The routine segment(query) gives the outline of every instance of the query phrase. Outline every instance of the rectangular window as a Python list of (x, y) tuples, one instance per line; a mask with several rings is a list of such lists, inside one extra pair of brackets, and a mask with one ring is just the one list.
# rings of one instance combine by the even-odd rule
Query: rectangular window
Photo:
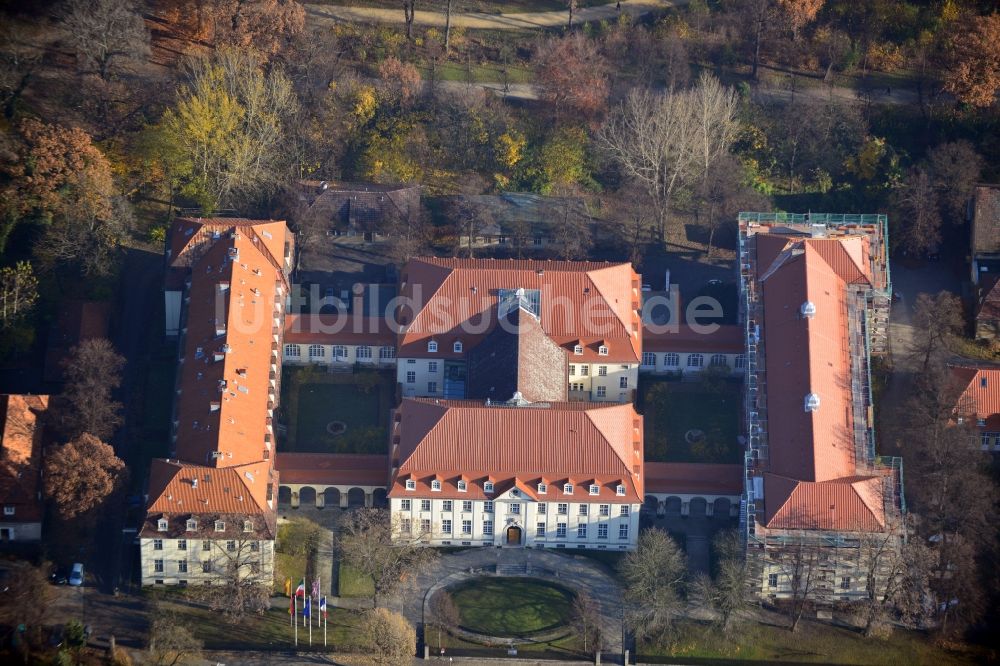
[(203, 561), (202, 564), (202, 572), (205, 573), (211, 573), (212, 571), (212, 562), (210, 561)]
[(485, 520), (483, 523), (483, 534), (486, 536), (493, 536), (493, 520)]
[(442, 521), (442, 532), (445, 534), (451, 534), (452, 530), (452, 521), (447, 519)]
[(610, 516), (610, 504), (600, 504), (599, 507), (599, 514), (602, 516)]
[(5, 505), (4, 508), (4, 515), (9, 516), (15, 515), (16, 511), (16, 507), (14, 506)]
[(584, 365), (580, 366), (580, 375), (583, 376), (588, 376), (589, 374), (589, 366), (587, 365)]
[(428, 364), (428, 371), (431, 372), (437, 372), (438, 370), (438, 362), (434, 361), (430, 361)]
[(484, 513), (494, 513), (494, 502), (489, 500), (484, 502)]
[(510, 506), (510, 513), (515, 514), (520, 514), (521, 510), (521, 505), (518, 503), (512, 503)]
[(154, 539), (153, 542), (153, 549), (156, 551), (162, 551), (163, 549), (163, 540), (161, 539)]
[(154, 573), (164, 573), (164, 560), (160, 559), (156, 559), (154, 562)]
[(467, 535), (472, 533), (472, 520), (462, 520), (462, 534)]
[(207, 540), (204, 540), (202, 544), (202, 551), (210, 551), (211, 549), (211, 541)]
[(567, 523), (557, 523), (557, 538), (565, 538), (567, 531)]
[(568, 515), (568, 504), (564, 503), (558, 503), (557, 506), (557, 513), (560, 515)]
[(608, 526), (605, 522), (598, 525), (598, 539), (608, 539)]
[(401, 533), (407, 535), (411, 534), (412, 530), (412, 525), (411, 520), (407, 518), (400, 521), (400, 529)]
[(588, 514), (589, 509), (589, 505), (585, 504), (580, 504), (578, 512), (580, 516), (587, 516)]
[(437, 391), (437, 382), (428, 382), (427, 388), (427, 392), (430, 393), (436, 393)]
[(471, 500), (462, 501), (462, 512), (472, 512), (473, 508), (473, 504)]
[(416, 374), (415, 371), (408, 371), (406, 374), (406, 383), (411, 384), (415, 383)]
[(421, 499), (420, 511), (431, 511), (431, 501), (428, 499)]
[(577, 530), (577, 538), (583, 539), (587, 538), (587, 524), (579, 524)]
[(623, 524), (619, 526), (619, 540), (625, 540), (629, 538), (629, 524)]
[(625, 504), (627, 505), (621, 505), (620, 510), (620, 515), (622, 516), (626, 516), (630, 515), (630, 505)]
[(851, 586), (851, 577), (841, 577), (840, 588), (844, 590), (849, 590)]
[(778, 574), (768, 574), (768, 587), (776, 587), (778, 583)]
[(421, 519), (421, 523), (420, 527), (421, 535), (428, 535), (431, 531), (431, 523), (430, 519)]
[(226, 546), (227, 551), (232, 552), (236, 551), (236, 544), (234, 540), (231, 540), (227, 541)]
[(250, 542), (250, 551), (253, 552), (258, 552), (260, 548), (259, 542), (255, 541), (251, 541), (253, 542)]
[(546, 524), (543, 522), (537, 522), (536, 525), (536, 537), (545, 537), (545, 532)]
[(650, 352), (643, 352), (642, 357), (642, 365), (646, 367), (651, 367), (655, 366), (656, 362), (656, 358), (654, 353)]
[(188, 564), (187, 560), (178, 560), (177, 563), (178, 573), (188, 573)]
[(187, 541), (184, 539), (179, 539), (177, 542), (177, 549), (179, 550), (186, 551), (187, 549)]
[(569, 376), (574, 377), (572, 376), (576, 376), (576, 366), (570, 363), (569, 368)]
[(598, 376), (607, 376), (607, 366), (603, 365), (599, 366), (598, 367)]
[(628, 388), (628, 377), (623, 375), (620, 379), (619, 384), (622, 389)]
[(547, 505), (544, 503), (540, 503), (537, 507), (537, 514), (540, 515), (546, 515), (547, 509)]
[(604, 386), (598, 386), (596, 392), (597, 397), (606, 397), (606, 387)]
[(442, 510), (446, 512), (451, 512), (453, 509), (453, 500), (444, 500), (442, 503)]
[(401, 510), (406, 511), (410, 511), (411, 509), (411, 500), (409, 499), (405, 499), (401, 500)]

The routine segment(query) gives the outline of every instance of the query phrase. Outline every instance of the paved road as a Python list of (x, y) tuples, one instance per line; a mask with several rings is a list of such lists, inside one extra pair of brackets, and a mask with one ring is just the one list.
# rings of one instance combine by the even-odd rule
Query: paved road
[[(452, 12), (451, 26), (462, 28), (510, 30), (540, 29), (565, 26), (568, 19), (568, 12), (564, 10), (493, 15), (475, 12), (464, 13)], [(314, 19), (333, 21), (403, 23), (405, 19), (401, 9), (387, 9), (367, 7), (349, 7), (333, 5), (307, 4), (306, 11)], [(621, 0), (621, 11), (634, 16), (640, 16), (651, 11), (686, 4), (686, 0)], [(594, 21), (616, 17), (619, 13), (614, 3), (579, 9), (574, 13), (574, 23)], [(413, 24), (443, 27), (447, 19), (444, 12), (416, 10)]]

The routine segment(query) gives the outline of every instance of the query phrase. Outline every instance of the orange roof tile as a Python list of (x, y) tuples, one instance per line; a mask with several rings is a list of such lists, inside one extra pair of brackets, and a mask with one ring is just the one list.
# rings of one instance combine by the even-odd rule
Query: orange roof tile
[(764, 491), (766, 507), (765, 526), (774, 529), (830, 530), (849, 531), (878, 531), (886, 527), (883, 497), (883, 478), (876, 476), (856, 476), (819, 482), (800, 481), (774, 474), (764, 474)]
[[(592, 262), (415, 258), (404, 268), (401, 295), (407, 303), (398, 314), (405, 330), (400, 337), (399, 356), (425, 356), (427, 342), (434, 339), (450, 343), (439, 347), (438, 356), (442, 358), (462, 356), (453, 352), (450, 341), (462, 340), (465, 351), (479, 343), (484, 335), (495, 326), (499, 289), (523, 289), (541, 291), (541, 320), (543, 329), (552, 340), (572, 353), (572, 346), (579, 341), (586, 347), (585, 356), (612, 362), (638, 362), (641, 357), (641, 336), (639, 278), (630, 265)], [(601, 357), (597, 352), (602, 340), (606, 342), (609, 354)]]
[(373, 317), (350, 314), (289, 314), (285, 316), (284, 342), (293, 344), (362, 345), (395, 346), (396, 340), (396, 333), (384, 317)]
[(739, 354), (745, 351), (744, 333), (742, 327), (733, 325), (721, 325), (712, 333), (697, 333), (689, 325), (679, 325), (676, 332), (652, 332), (647, 329), (643, 329), (643, 351), (652, 352), (685, 352), (724, 353)]
[(280, 473), (282, 482), (286, 484), (317, 484), (375, 486), (386, 486), (389, 475), (389, 459), (387, 455), (342, 454), (326, 453), (322, 454), (284, 452), (276, 454), (275, 467)]
[(0, 395), (0, 504), (14, 506), (15, 515), (2, 517), (3, 521), (36, 522), (42, 520), (43, 506), (39, 498), (41, 483), (42, 428), (39, 419), (48, 409), (49, 395)]
[(645, 462), (645, 489), (647, 493), (691, 494), (708, 494), (738, 496), (743, 492), (743, 465), (734, 464), (679, 463)]
[[(446, 480), (441, 496), (482, 497), (481, 480), (492, 475), (496, 484), (522, 482), (530, 488), (543, 478), (554, 480), (548, 498), (561, 496), (563, 483), (570, 478), (575, 483), (594, 482), (601, 487), (599, 496), (607, 501), (642, 502), (642, 419), (630, 404), (574, 403), (541, 403), (525, 407), (488, 406), (476, 401), (457, 401), (407, 398), (403, 400), (393, 420), (393, 464), (399, 466), (389, 495), (401, 496), (406, 492), (404, 482), (408, 477), (417, 481), (417, 492), (429, 492), (431, 478), (439, 474)], [(454, 482), (463, 475), (478, 482), (465, 493), (458, 492)], [(626, 487), (626, 496), (616, 496), (615, 487), (620, 482)]]
[(956, 413), (967, 418), (984, 419), (986, 429), (992, 431), (1000, 429), (1000, 366), (956, 365), (949, 366), (956, 386), (960, 391), (956, 406)]

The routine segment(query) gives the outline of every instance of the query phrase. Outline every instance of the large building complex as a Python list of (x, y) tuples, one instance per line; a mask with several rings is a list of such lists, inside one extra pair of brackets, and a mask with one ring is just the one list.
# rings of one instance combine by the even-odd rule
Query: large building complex
[(743, 317), (747, 342), (746, 409), (748, 445), (745, 466), (745, 490), (741, 519), (748, 545), (748, 555), (759, 567), (761, 596), (779, 597), (801, 595), (823, 600), (851, 599), (865, 594), (861, 546), (873, 532), (902, 537), (901, 515), (903, 511), (901, 460), (876, 457), (870, 384), (870, 355), (884, 350), (890, 288), (883, 216), (741, 214), (739, 222)]
[(166, 300), (167, 332), (179, 335), (179, 365), (174, 403), (171, 458), (153, 460), (149, 478), (147, 514), (139, 535), (143, 584), (182, 584), (219, 581), (221, 575), (259, 576), (268, 582), (272, 577), (278, 479), (273, 462), (275, 449), (274, 416), (280, 391), (283, 320), (294, 241), (284, 222), (237, 219), (180, 219), (172, 225), (167, 252)]

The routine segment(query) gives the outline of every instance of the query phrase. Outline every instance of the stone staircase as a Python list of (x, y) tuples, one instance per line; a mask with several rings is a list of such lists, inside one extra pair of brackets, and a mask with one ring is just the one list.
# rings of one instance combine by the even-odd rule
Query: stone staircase
[(529, 568), (527, 551), (520, 549), (502, 549), (498, 551), (496, 570), (497, 576), (510, 576), (527, 575)]

